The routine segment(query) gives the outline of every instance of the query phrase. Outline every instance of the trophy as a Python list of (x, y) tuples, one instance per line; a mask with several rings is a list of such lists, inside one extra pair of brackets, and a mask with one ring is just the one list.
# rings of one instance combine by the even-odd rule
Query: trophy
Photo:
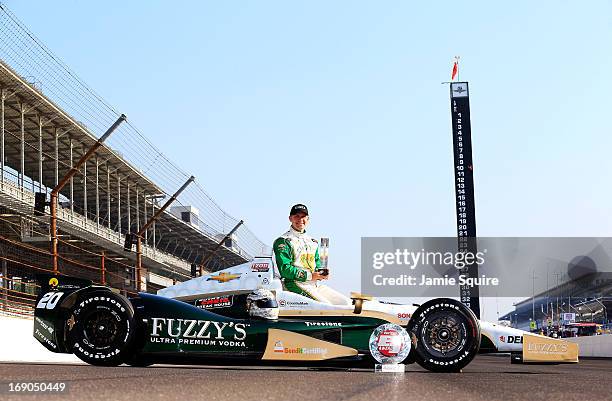
[(374, 330), (370, 337), (369, 344), (370, 351), (372, 355), (378, 363), (375, 366), (375, 372), (402, 373), (405, 371), (405, 365), (401, 363), (408, 355), (411, 349), (411, 343), (410, 336), (404, 328), (395, 324), (388, 323), (380, 326)]
[(319, 269), (324, 276), (329, 275), (328, 260), (329, 238), (326, 238), (322, 237), (320, 241), (319, 252), (319, 256), (321, 265), (320, 269)]

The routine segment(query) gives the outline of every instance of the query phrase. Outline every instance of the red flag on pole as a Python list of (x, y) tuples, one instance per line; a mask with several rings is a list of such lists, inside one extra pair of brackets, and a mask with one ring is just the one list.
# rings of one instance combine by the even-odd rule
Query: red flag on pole
[(458, 56), (454, 58), (454, 61), (452, 71), (451, 81), (453, 81), (456, 79), (454, 78), (458, 76), (458, 66), (459, 58)]

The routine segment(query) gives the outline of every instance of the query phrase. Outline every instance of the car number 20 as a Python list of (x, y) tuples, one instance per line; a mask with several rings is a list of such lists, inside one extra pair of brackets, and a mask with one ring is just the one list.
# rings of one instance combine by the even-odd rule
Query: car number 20
[(36, 307), (38, 309), (54, 309), (57, 304), (63, 295), (63, 292), (49, 292), (44, 294), (38, 303)]

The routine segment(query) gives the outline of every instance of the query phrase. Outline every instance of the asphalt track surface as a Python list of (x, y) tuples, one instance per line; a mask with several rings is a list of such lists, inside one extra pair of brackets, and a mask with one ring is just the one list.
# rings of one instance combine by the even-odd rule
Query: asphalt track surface
[[(612, 399), (612, 360), (583, 360), (577, 365), (536, 366), (532, 365), (511, 365), (508, 358), (480, 355), (462, 373), (452, 374), (429, 373), (416, 365), (408, 365), (406, 373), (377, 373), (365, 370), (321, 370), (292, 368), (188, 366), (155, 365), (147, 368), (122, 367), (104, 368), (85, 365), (35, 364), (0, 363), (0, 400), (31, 400), (46, 399), (69, 400), (182, 400), (232, 401), (263, 400), (426, 400), (430, 401), (443, 400), (599, 400)], [(59, 394), (17, 394), (8, 392), (8, 382), (56, 382), (66, 382), (67, 392)]]

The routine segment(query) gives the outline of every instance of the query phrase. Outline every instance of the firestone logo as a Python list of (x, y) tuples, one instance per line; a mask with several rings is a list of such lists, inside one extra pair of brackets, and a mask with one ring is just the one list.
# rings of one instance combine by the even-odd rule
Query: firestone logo
[(321, 326), (330, 327), (328, 326), (337, 327), (341, 327), (342, 325), (342, 323), (338, 322), (305, 322), (306, 326), (310, 327), (311, 326)]

